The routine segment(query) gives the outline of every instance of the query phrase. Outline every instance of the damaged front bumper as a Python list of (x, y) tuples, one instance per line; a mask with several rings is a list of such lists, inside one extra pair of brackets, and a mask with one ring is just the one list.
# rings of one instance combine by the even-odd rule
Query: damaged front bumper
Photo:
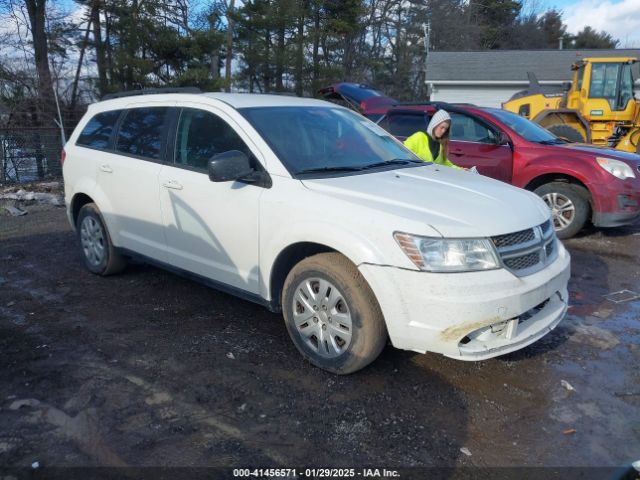
[(504, 269), (480, 272), (441, 274), (372, 265), (360, 265), (360, 270), (369, 283), (380, 304), (392, 344), (397, 348), (425, 353), (431, 351), (462, 360), (483, 360), (515, 351), (536, 341), (553, 329), (566, 314), (568, 303), (567, 285), (570, 277), (570, 255), (558, 241), (559, 250), (557, 259), (541, 271), (524, 277), (517, 277)]

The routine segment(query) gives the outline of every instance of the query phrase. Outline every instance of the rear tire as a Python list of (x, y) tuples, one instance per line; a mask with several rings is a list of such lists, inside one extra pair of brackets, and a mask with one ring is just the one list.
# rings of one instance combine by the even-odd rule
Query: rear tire
[(76, 223), (76, 229), (86, 267), (93, 273), (103, 276), (118, 273), (124, 269), (126, 265), (126, 261), (114, 248), (108, 232), (98, 209), (94, 203), (88, 203), (81, 208)]
[(383, 316), (376, 298), (366, 281), (352, 262), (339, 253), (322, 253), (304, 259), (293, 268), (285, 280), (282, 297), (282, 306), (286, 327), (293, 342), (302, 355), (312, 364), (327, 371), (339, 374), (349, 374), (361, 369), (377, 358), (385, 346), (387, 334)]
[(589, 195), (588, 191), (579, 186), (567, 183), (557, 182), (552, 182), (536, 188), (534, 192), (543, 199), (551, 211), (552, 219), (557, 236), (561, 239), (566, 239), (572, 237), (580, 231), (584, 226), (588, 218), (590, 209), (589, 202)]
[(562, 124), (557, 124), (546, 127), (549, 131), (558, 137), (572, 142), (583, 143), (587, 141), (582, 135), (579, 130), (571, 126)]

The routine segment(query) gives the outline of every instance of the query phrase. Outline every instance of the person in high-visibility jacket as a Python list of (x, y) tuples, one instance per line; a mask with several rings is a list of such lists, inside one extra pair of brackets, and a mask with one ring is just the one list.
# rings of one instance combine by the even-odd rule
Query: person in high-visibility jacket
[(421, 130), (408, 137), (403, 144), (424, 161), (459, 169), (463, 169), (449, 161), (447, 157), (449, 138), (449, 131), (451, 123), (451, 116), (444, 110), (438, 110), (432, 117), (427, 127), (426, 133)]

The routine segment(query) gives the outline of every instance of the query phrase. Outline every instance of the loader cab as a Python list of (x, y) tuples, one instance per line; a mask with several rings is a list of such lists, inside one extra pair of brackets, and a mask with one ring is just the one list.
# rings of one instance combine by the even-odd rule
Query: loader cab
[(636, 59), (630, 58), (589, 58), (576, 63), (572, 66), (574, 73), (572, 82), (573, 86), (568, 96), (568, 107), (578, 110), (587, 118), (592, 121), (599, 121), (609, 120), (622, 121), (629, 120), (633, 117), (634, 109), (634, 99), (632, 66)]

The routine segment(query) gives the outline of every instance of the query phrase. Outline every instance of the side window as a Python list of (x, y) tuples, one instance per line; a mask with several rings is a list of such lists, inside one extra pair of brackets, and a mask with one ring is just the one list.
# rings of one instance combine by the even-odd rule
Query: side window
[(479, 143), (485, 143), (492, 144), (497, 142), (497, 135), (495, 131), (485, 124), (469, 116), (457, 113), (451, 113), (452, 122), (450, 136), (451, 140)]
[(250, 152), (247, 146), (233, 129), (223, 120), (210, 112), (194, 109), (183, 109), (178, 123), (175, 151), (175, 163), (199, 169), (206, 170), (208, 160), (214, 155), (231, 150), (238, 150), (250, 156)]
[(76, 142), (76, 145), (99, 149), (107, 149), (117, 121), (122, 111), (120, 110), (98, 113), (89, 121), (80, 134)]
[(624, 64), (622, 67), (622, 71), (620, 77), (620, 85), (619, 100), (616, 110), (624, 110), (629, 102), (633, 97), (633, 78), (630, 64)]
[(578, 71), (577, 78), (577, 91), (579, 92), (582, 88), (583, 81), (584, 77), (585, 67), (581, 66)]
[(169, 107), (146, 107), (133, 109), (128, 111), (119, 129), (116, 146), (116, 150), (123, 153), (150, 158), (158, 161), (162, 156), (163, 134), (165, 122), (168, 116)]
[(388, 127), (387, 129), (393, 136), (408, 137), (417, 132), (426, 130), (428, 123), (424, 114), (391, 115), (388, 119)]
[(589, 95), (590, 98), (602, 98), (607, 99), (612, 109), (616, 108), (615, 102), (616, 98), (618, 77), (620, 66), (619, 64), (595, 63), (592, 66), (591, 79)]

